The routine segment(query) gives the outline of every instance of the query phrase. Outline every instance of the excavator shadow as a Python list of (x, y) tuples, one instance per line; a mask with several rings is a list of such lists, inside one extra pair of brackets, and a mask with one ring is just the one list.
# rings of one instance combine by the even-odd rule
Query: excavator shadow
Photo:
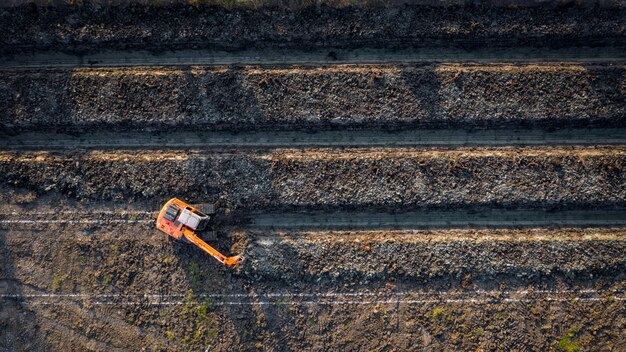
[[(280, 283), (255, 282), (254, 276), (245, 266), (245, 262), (237, 266), (227, 267), (214, 260), (193, 245), (175, 241), (173, 245), (175, 254), (179, 259), (189, 286), (190, 291), (186, 299), (201, 303), (205, 302), (210, 308), (210, 314), (203, 320), (197, 321), (193, 324), (211, 324), (209, 320), (218, 321), (220, 325), (229, 326), (237, 333), (232, 343), (241, 344), (253, 349), (260, 344), (266, 347), (271, 346), (278, 350), (290, 351), (287, 344), (291, 332), (286, 327), (296, 326), (298, 307), (286, 297), (274, 297), (266, 295), (263, 291), (268, 290), (268, 286), (274, 286)], [(201, 232), (199, 236), (220, 251), (229, 253), (241, 238), (218, 231), (213, 242), (209, 240), (210, 233)], [(211, 347), (211, 339), (206, 338), (207, 347)], [(271, 287), (269, 292), (274, 292)]]

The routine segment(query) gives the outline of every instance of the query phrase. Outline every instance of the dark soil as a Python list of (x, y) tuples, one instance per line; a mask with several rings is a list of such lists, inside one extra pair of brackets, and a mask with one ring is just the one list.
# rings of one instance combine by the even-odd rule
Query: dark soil
[(324, 47), (347, 48), (380, 47), (388, 49), (429, 46), (455, 46), (464, 48), (525, 46), (550, 47), (593, 46), (597, 45), (624, 46), (626, 42), (625, 9), (588, 8), (575, 6), (554, 7), (549, 5), (535, 8), (459, 7), (438, 7), (414, 6), (383, 8), (348, 8), (342, 9), (323, 7), (298, 10), (280, 9), (238, 9), (230, 11), (223, 8), (186, 6), (152, 7), (134, 5), (123, 8), (102, 6), (92, 7), (46, 7), (26, 6), (0, 10), (0, 52), (7, 54), (35, 50), (57, 50), (69, 52), (87, 52), (106, 49), (144, 49), (156, 51), (199, 48), (235, 50), (273, 47), (294, 48), (303, 50)]
[(0, 159), (0, 184), (6, 187), (23, 187), (41, 194), (52, 191), (59, 191), (68, 197), (89, 200), (164, 200), (165, 194), (200, 202), (221, 199), (224, 206), (239, 209), (348, 209), (379, 208), (388, 211), (424, 207), (435, 208), (489, 206), (502, 207), (580, 207), (624, 206), (626, 198), (625, 154), (621, 147), (570, 148), (479, 148), (444, 151), (428, 149), (405, 150), (395, 149), (364, 150), (360, 149), (284, 150), (265, 152), (204, 153), (187, 151), (184, 155), (174, 152), (98, 152), (52, 153), (4, 152)]
[(556, 128), (576, 126), (626, 126), (626, 72), (623, 66), (609, 65), (529, 64), (525, 65), (442, 65), (408, 66), (389, 65), (300, 68), (295, 67), (273, 68), (218, 68), (186, 67), (176, 68), (154, 67), (107, 69), (0, 71), (0, 128), (7, 132), (57, 130), (76, 133), (109, 130), (136, 130), (168, 132), (174, 130), (286, 130), (290, 129), (323, 130), (345, 128), (371, 128), (394, 129), (413, 127), (421, 128), (530, 127)]
[[(349, 285), (374, 285), (378, 282), (392, 279), (410, 284), (440, 282), (459, 283), (463, 280), (481, 283), (496, 282), (506, 277), (509, 282), (540, 283), (559, 277), (570, 283), (582, 283), (602, 277), (607, 278), (624, 276), (622, 268), (626, 263), (624, 255), (626, 243), (619, 238), (624, 231), (620, 229), (595, 230), (591, 229), (528, 229), (524, 230), (466, 230), (365, 232), (295, 233), (284, 232), (280, 236), (256, 234), (246, 250), (245, 274), (263, 281), (290, 282), (298, 279), (321, 287), (341, 283)], [(614, 234), (612, 240), (595, 237), (600, 234)]]

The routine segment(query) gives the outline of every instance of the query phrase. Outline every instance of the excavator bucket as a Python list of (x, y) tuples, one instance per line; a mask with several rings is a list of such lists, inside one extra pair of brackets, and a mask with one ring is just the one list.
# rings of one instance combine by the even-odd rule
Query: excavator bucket
[[(227, 257), (205, 242), (197, 235), (195, 231), (200, 231), (205, 229), (208, 224), (210, 217), (188, 204), (176, 198), (171, 198), (162, 208), (157, 218), (156, 227), (170, 236), (178, 240), (182, 239), (197, 246), (223, 264), (227, 266), (232, 266), (241, 263), (243, 259), (241, 256), (235, 256)], [(210, 214), (214, 213), (215, 208), (210, 208)]]

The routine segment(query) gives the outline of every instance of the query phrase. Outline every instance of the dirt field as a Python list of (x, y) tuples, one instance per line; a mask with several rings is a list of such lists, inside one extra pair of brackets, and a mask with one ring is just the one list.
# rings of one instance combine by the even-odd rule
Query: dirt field
[[(464, 350), (497, 351), (626, 351), (626, 55), (626, 16), (623, 5), (585, 2), (564, 4), (500, 1), (478, 6), (366, 4), (354, 8), (338, 2), (271, 7), (265, 4), (214, 7), (161, 4), (155, 7), (136, 4), (122, 8), (95, 1), (82, 6), (20, 6), (0, 8), (0, 351), (227, 351), (414, 351)], [(193, 246), (171, 239), (154, 228), (159, 209), (172, 196), (203, 207), (214, 202), (220, 206), (209, 231), (199, 235), (223, 253), (244, 255), (244, 263), (229, 269)]]

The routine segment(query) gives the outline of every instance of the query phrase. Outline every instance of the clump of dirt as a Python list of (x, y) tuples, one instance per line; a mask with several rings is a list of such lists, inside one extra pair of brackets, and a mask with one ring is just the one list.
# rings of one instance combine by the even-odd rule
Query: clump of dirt
[(108, 49), (137, 49), (160, 50), (203, 48), (232, 50), (271, 47), (306, 49), (321, 47), (352, 48), (357, 47), (383, 47), (389, 49), (426, 46), (455, 46), (464, 48), (485, 47), (534, 46), (549, 47), (605, 45), (624, 45), (625, 28), (622, 24), (626, 14), (623, 8), (613, 9), (573, 6), (565, 7), (542, 6), (535, 8), (504, 8), (473, 6), (461, 7), (454, 6), (430, 7), (424, 6), (353, 8), (338, 9), (323, 6), (295, 11), (273, 8), (227, 10), (223, 8), (184, 6), (157, 7), (134, 5), (121, 8), (113, 6), (44, 8), (32, 5), (0, 10), (0, 51), (7, 54), (31, 50), (58, 50), (80, 52)]
[(468, 148), (449, 150), (417, 149), (321, 149), (231, 152), (221, 153), (188, 152), (184, 155), (174, 152), (161, 151), (139, 152), (135, 151), (50, 153), (6, 152), (0, 154), (0, 183), (5, 187), (24, 188), (41, 194), (57, 191), (72, 198), (98, 200), (162, 200), (163, 195), (183, 197), (192, 202), (221, 199), (224, 207), (240, 209), (312, 209), (324, 210), (378, 208), (388, 211), (423, 207), (436, 208), (489, 206), (502, 207), (583, 207), (623, 206), (626, 198), (626, 158), (622, 147), (544, 147), (540, 148)]
[(372, 128), (395, 129), (410, 127), (518, 127), (539, 126), (549, 128), (572, 126), (622, 126), (626, 124), (626, 77), (624, 67), (580, 64), (490, 65), (428, 65), (424, 66), (380, 65), (369, 66), (355, 65), (308, 68), (259, 68), (153, 67), (106, 69), (0, 71), (0, 127), (6, 131), (46, 131), (57, 130), (78, 133), (105, 129), (119, 131), (130, 130), (158, 131), (187, 130), (286, 130), (290, 129), (323, 130), (343, 128)]

